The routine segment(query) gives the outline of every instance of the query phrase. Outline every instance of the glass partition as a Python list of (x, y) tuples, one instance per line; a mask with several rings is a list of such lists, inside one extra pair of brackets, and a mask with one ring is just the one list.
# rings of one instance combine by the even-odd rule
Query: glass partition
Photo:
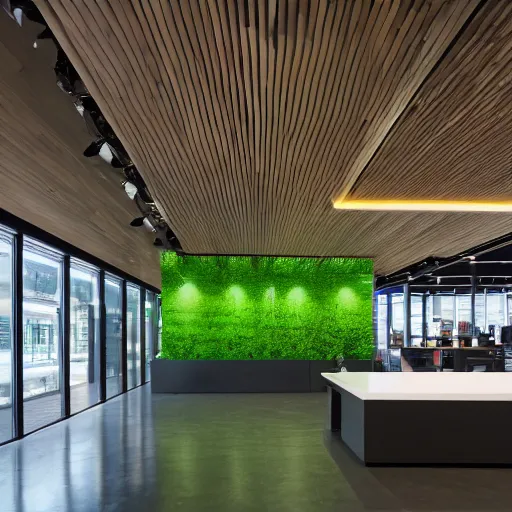
[(44, 245), (29, 239), (25, 244), (23, 251), (23, 384), (24, 410), (24, 431), (27, 433), (49, 424), (63, 416), (61, 385), (61, 372), (62, 368), (61, 355), (61, 305), (62, 255)]
[(120, 394), (122, 391), (122, 281), (114, 277), (105, 276), (105, 299), (106, 321), (106, 392), (107, 398)]
[(13, 370), (13, 354), (12, 350), (13, 346), (12, 312), (13, 306), (13, 236), (5, 230), (0, 229), (0, 443), (10, 440), (14, 436), (13, 427), (13, 384), (12, 380)]
[(141, 383), (141, 362), (140, 339), (140, 288), (130, 284), (127, 288), (127, 377), (128, 389), (132, 389)]
[(70, 272), (70, 285), (71, 289), (70, 306), (70, 407), (71, 413), (75, 413), (99, 402), (99, 357), (100, 353), (99, 344), (99, 273), (97, 269), (88, 266), (77, 260), (72, 260)]
[(154, 353), (155, 333), (155, 293), (146, 290), (145, 315), (145, 335), (146, 339), (145, 354), (145, 377), (147, 383), (150, 379), (151, 360), (152, 361)]

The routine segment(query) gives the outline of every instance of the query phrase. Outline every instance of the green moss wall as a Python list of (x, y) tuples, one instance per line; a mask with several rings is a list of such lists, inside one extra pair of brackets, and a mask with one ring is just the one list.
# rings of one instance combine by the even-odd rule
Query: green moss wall
[(181, 360), (198, 359), (289, 359), (328, 360), (341, 356), (353, 359), (371, 358), (373, 347), (372, 317), (373, 261), (366, 259), (336, 258), (323, 259), (278, 257), (177, 256), (174, 252), (164, 252), (162, 256), (162, 357)]

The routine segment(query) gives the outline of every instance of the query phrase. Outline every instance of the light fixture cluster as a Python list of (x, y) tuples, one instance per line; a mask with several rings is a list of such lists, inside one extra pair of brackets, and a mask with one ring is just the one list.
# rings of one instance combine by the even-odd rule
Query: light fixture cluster
[[(176, 236), (161, 215), (143, 179), (123, 146), (80, 77), (32, 0), (0, 0), (0, 5), (21, 25), (24, 14), (29, 20), (42, 24), (45, 28), (36, 39), (52, 39), (57, 49), (57, 61), (54, 69), (56, 74), (58, 86), (71, 97), (78, 112), (84, 119), (89, 130), (95, 138), (88, 147), (84, 150), (83, 155), (88, 158), (99, 156), (115, 169), (119, 169), (122, 174), (121, 184), (129, 198), (135, 202), (140, 212), (141, 216), (134, 219), (129, 225), (136, 227), (143, 227), (155, 233), (154, 245), (163, 249), (173, 250), (179, 253), (184, 253)], [(33, 48), (38, 48), (36, 40)]]

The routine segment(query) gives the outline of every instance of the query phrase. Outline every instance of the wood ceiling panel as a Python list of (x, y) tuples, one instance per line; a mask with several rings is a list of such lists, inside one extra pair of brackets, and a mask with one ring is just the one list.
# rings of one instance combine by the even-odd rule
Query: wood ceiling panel
[(512, 3), (497, 0), (487, 3), (461, 37), (453, 49), (427, 81), (394, 128), (392, 134), (364, 172), (350, 194), (351, 199), (389, 198), (411, 199), (510, 200), (512, 196), (511, 164), (512, 160), (512, 33)]
[[(431, 214), (333, 211), (331, 199), (364, 182), (363, 170), (376, 164), (375, 153), (383, 152), (402, 124), (404, 111), (434, 77), (439, 60), (467, 62), (477, 76), (478, 63), (466, 60), (490, 49), (476, 45), (467, 56), (458, 56), (450, 45), (460, 32), (487, 34), (488, 27), (481, 15), (468, 21), (481, 1), (366, 1), (290, 0), (286, 1), (188, 0), (183, 2), (120, 0), (35, 0), (48, 22), (144, 177), (158, 205), (186, 251), (196, 253), (374, 256), (376, 272), (387, 273), (431, 254), (448, 255), (512, 230), (507, 216), (479, 214)], [(448, 120), (472, 114), (464, 108), (464, 93), (450, 98)], [(436, 81), (430, 103), (443, 99), (444, 86)], [(378, 170), (395, 178), (390, 160)], [(407, 140), (400, 139), (403, 153), (412, 154)], [(386, 190), (387, 180), (381, 180), (379, 187), (365, 190)], [(404, 163), (399, 173), (414, 172)], [(490, 125), (484, 121), (480, 136)]]
[(140, 214), (121, 186), (119, 175), (99, 158), (87, 159), (81, 154), (92, 140), (84, 122), (67, 96), (57, 86), (53, 68), (56, 58), (56, 51), (52, 42), (39, 40), (37, 51), (32, 46), (42, 26), (24, 20), (22, 29), (0, 8), (0, 130), (0, 207), (153, 286), (160, 288), (159, 253), (152, 245), (152, 237), (146, 232), (129, 227), (130, 221)]

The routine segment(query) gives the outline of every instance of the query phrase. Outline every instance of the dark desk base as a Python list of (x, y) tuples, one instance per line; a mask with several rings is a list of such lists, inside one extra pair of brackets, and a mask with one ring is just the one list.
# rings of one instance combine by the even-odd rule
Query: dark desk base
[(408, 400), (362, 400), (345, 390), (328, 385), (329, 413), (329, 429), (341, 430), (341, 439), (365, 465), (472, 465), (481, 466), (512, 465), (512, 445), (509, 441), (507, 433), (512, 431), (512, 403), (505, 401), (440, 401)]

